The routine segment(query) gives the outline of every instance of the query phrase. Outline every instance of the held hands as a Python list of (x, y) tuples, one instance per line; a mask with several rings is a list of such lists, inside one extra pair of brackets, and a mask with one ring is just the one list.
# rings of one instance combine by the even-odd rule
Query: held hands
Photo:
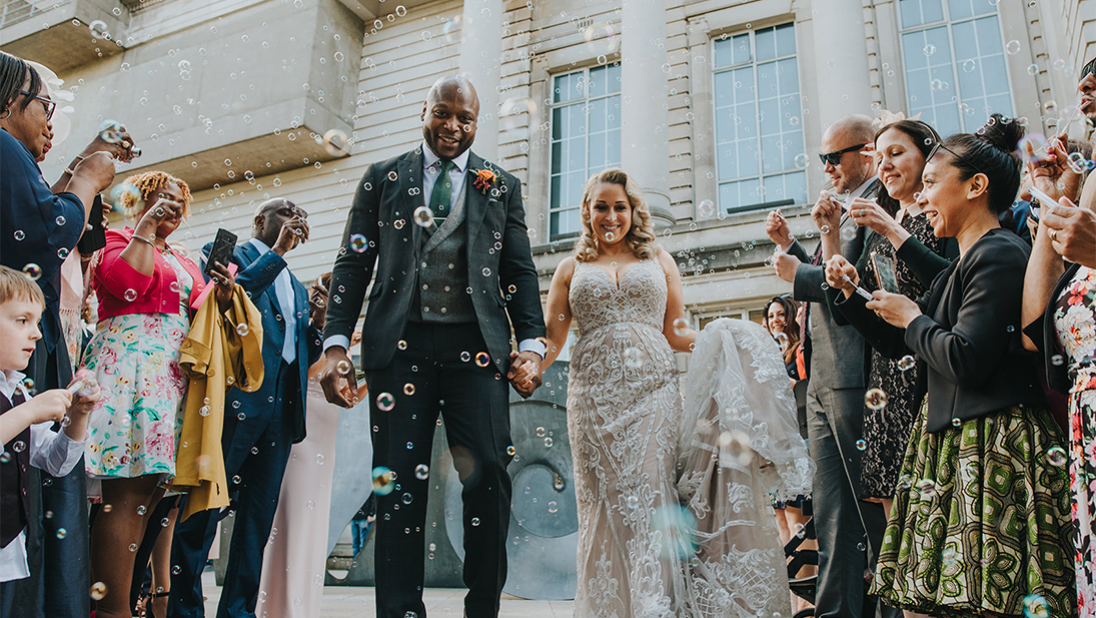
[(778, 208), (777, 210), (770, 211), (766, 219), (766, 234), (780, 249), (785, 250), (790, 246), (793, 240), (787, 221)]
[(854, 293), (856, 288), (859, 283), (859, 275), (854, 265), (841, 255), (835, 255), (826, 261), (825, 268), (826, 283), (831, 287), (842, 291), (847, 299)]
[(283, 224), (276, 242), (272, 250), (280, 255), (284, 255), (295, 248), (300, 243), (304, 243), (309, 239), (310, 229), (306, 219), (298, 215), (288, 220)]
[(812, 219), (823, 234), (838, 234), (842, 215), (842, 206), (830, 191), (822, 190), (820, 194), (819, 198), (811, 212)]
[(320, 381), (325, 397), (329, 403), (345, 408), (350, 408), (358, 403), (358, 390), (354, 366), (345, 348), (334, 346), (327, 349), (324, 353), (325, 365), (320, 375)]
[(510, 357), (511, 363), (507, 378), (513, 385), (515, 389), (523, 398), (529, 398), (542, 383), (541, 366), (541, 357), (533, 352), (527, 351), (525, 352), (512, 352)]

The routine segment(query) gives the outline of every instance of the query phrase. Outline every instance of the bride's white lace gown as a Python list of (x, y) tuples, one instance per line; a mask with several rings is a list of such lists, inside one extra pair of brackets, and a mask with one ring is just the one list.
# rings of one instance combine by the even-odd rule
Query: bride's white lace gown
[[(702, 368), (689, 376), (690, 393), (683, 408), (675, 356), (662, 332), (667, 292), (666, 276), (657, 260), (645, 260), (626, 269), (616, 283), (610, 273), (590, 264), (576, 263), (568, 299), (580, 336), (572, 351), (568, 405), (568, 427), (574, 461), (579, 530), (575, 618), (727, 617), (791, 615), (784, 561), (768, 496), (770, 492), (786, 497), (809, 492), (810, 460), (795, 426), (794, 403), (786, 378), (774, 381), (768, 374), (784, 368), (775, 345), (759, 346), (757, 358), (739, 348), (734, 336), (753, 342), (750, 326), (725, 324), (736, 320), (721, 320), (713, 333), (701, 333), (691, 362)], [(743, 370), (740, 353), (752, 359)], [(781, 464), (772, 466), (765, 453)], [(759, 407), (756, 419), (749, 407)]]
[(569, 292), (570, 309), (578, 327), (578, 341), (572, 350), (568, 402), (568, 428), (574, 462), (579, 531), (578, 554), (578, 582), (575, 603), (575, 618), (676, 617), (683, 584), (682, 539), (653, 529), (653, 518), (665, 519), (668, 508), (679, 504), (676, 485), (677, 422), (682, 410), (676, 359), (662, 331), (667, 291), (666, 277), (657, 260), (647, 260), (626, 268), (615, 283), (612, 275), (596, 266), (577, 262)]

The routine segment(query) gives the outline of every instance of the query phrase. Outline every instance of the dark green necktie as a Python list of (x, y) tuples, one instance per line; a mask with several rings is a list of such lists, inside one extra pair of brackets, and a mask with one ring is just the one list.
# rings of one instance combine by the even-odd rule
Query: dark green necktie
[(429, 206), (434, 215), (435, 219), (443, 219), (448, 216), (452, 199), (452, 183), (449, 172), (456, 165), (450, 160), (444, 160), (440, 162), (441, 164), (441, 172), (435, 183), (431, 194)]

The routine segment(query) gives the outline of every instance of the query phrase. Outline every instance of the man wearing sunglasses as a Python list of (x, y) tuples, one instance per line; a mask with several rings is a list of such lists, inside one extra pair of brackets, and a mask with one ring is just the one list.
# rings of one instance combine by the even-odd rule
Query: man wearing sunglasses
[[(810, 452), (817, 465), (813, 496), (814, 522), (820, 552), (815, 616), (829, 618), (856, 618), (875, 615), (874, 600), (865, 598), (864, 573), (866, 536), (880, 541), (887, 521), (880, 505), (859, 502), (860, 453), (855, 444), (862, 436), (867, 348), (863, 338), (850, 326), (838, 325), (826, 304), (820, 246), (813, 258), (791, 237), (785, 219), (774, 210), (767, 222), (767, 233), (779, 248), (774, 259), (778, 276), (794, 284), (793, 298), (806, 304), (803, 344), (808, 376), (807, 413)], [(829, 126), (822, 139), (822, 168), (834, 187), (822, 192), (811, 214), (820, 231), (841, 243), (841, 253), (855, 263), (864, 247), (864, 228), (858, 228), (846, 213), (841, 216), (839, 229), (831, 230), (826, 214), (858, 197), (873, 197), (880, 185), (876, 178), (873, 156), (874, 132), (871, 118), (858, 114), (841, 117)], [(884, 608), (883, 616), (902, 616), (900, 611)]]

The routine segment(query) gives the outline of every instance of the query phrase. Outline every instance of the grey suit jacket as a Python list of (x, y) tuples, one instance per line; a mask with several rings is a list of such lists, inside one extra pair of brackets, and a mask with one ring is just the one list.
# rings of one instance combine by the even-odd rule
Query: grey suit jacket
[[(799, 258), (803, 263), (797, 270), (793, 285), (793, 298), (799, 302), (812, 302), (810, 320), (811, 354), (810, 389), (822, 388), (841, 389), (866, 387), (870, 356), (867, 343), (853, 326), (837, 324), (826, 301), (826, 295), (822, 287), (825, 280), (824, 267), (810, 264), (811, 257), (797, 240), (786, 252)], [(842, 241), (842, 255), (855, 264), (859, 259), (865, 245), (865, 228), (858, 228), (847, 213), (842, 217), (841, 230), (842, 239), (852, 237), (850, 241)], [(877, 183), (864, 195), (872, 195), (878, 187)]]

